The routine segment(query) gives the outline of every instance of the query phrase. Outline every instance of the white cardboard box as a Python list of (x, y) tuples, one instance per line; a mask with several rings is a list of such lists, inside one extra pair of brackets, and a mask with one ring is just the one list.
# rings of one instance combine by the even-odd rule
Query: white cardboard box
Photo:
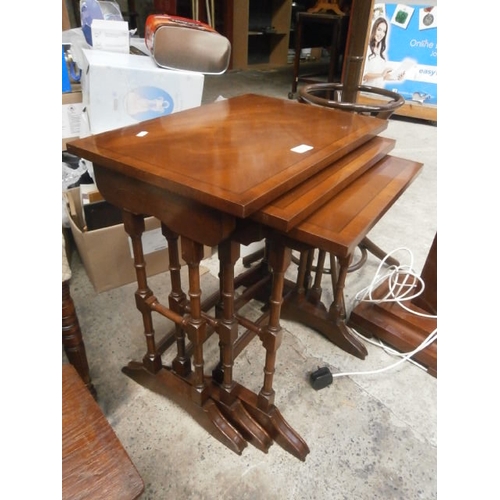
[(82, 70), (82, 95), (91, 134), (95, 134), (199, 106), (202, 99), (204, 80), (204, 74), (193, 72), (173, 71), (158, 67), (151, 57), (95, 50), (84, 49), (84, 66)]

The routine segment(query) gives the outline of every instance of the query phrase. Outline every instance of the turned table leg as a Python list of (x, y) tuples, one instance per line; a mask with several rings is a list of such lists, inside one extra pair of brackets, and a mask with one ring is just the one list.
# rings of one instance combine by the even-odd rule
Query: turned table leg
[[(307, 298), (309, 302), (315, 304), (319, 304), (321, 300), (322, 293), (322, 289), (321, 284), (324, 273), (324, 265), (326, 257), (326, 252), (322, 250), (318, 250), (317, 253), (318, 256), (316, 266), (316, 271), (314, 274), (314, 280), (312, 285), (307, 294)], [(310, 249), (310, 254), (314, 255), (315, 251)], [(312, 262), (311, 265), (312, 268)]]
[(364, 360), (368, 352), (364, 344), (358, 340), (358, 339), (347, 325), (344, 291), (346, 278), (349, 271), (349, 267), (352, 260), (352, 255), (342, 258), (337, 258), (334, 254), (330, 254), (330, 265), (331, 269), (332, 285), (334, 293), (333, 301), (328, 312), (328, 318), (332, 325), (335, 333), (335, 344), (350, 353)]
[[(334, 254), (330, 254), (331, 266), (331, 274), (334, 299), (328, 310), (321, 300), (321, 280), (325, 257), (325, 251), (319, 251), (315, 278), (312, 287), (308, 289), (306, 282), (311, 263), (310, 257), (314, 250), (301, 248), (301, 257), (295, 286), (285, 297), (282, 309), (282, 317), (299, 322), (319, 332), (333, 343), (347, 352), (361, 359), (366, 357), (367, 351), (364, 345), (346, 325), (346, 316), (344, 298), (344, 287), (347, 274), (352, 257), (337, 258)], [(298, 244), (293, 241), (292, 246)]]
[(219, 336), (220, 361), (213, 373), (213, 379), (219, 386), (220, 390), (213, 389), (212, 393), (223, 412), (241, 433), (246, 440), (262, 451), (267, 452), (273, 441), (269, 435), (257, 421), (253, 419), (239, 399), (236, 397), (237, 387), (233, 377), (233, 369), (235, 358), (235, 343), (238, 338), (238, 321), (235, 315), (235, 305), (234, 301), (235, 287), (234, 267), (240, 255), (240, 244), (231, 240), (226, 240), (219, 245), (218, 250), (220, 265), (220, 288), (221, 302), (218, 308), (219, 319), (216, 323), (216, 330)]
[[(178, 247), (178, 235), (170, 230), (170, 229), (162, 223), (162, 232), (168, 243), (169, 263), (169, 267), (171, 283), (171, 291), (169, 295), (169, 308), (177, 314), (182, 315), (184, 311), (186, 303), (186, 295), (182, 289), (181, 274), (181, 268)], [(175, 335), (177, 350), (177, 354), (172, 363), (173, 370), (180, 376), (187, 376), (191, 371), (191, 363), (189, 354), (187, 353), (185, 335), (182, 325), (175, 323)]]
[[(137, 308), (142, 313), (147, 350), (142, 362), (131, 361), (121, 370), (127, 375), (140, 384), (171, 399), (184, 408), (198, 423), (223, 444), (240, 455), (247, 443), (240, 433), (222, 413), (210, 396), (210, 386), (205, 382), (204, 369), (203, 344), (206, 339), (206, 322), (202, 314), (199, 265), (203, 257), (203, 245), (181, 236), (182, 257), (188, 266), (189, 278), (189, 304), (184, 307), (184, 297), (181, 288), (179, 262), (177, 251), (177, 237), (165, 227), (164, 233), (169, 241), (170, 247), (172, 292), (169, 296), (169, 304), (173, 309), (163, 306), (148, 287), (146, 268), (142, 247), (141, 236), (144, 230), (144, 217), (123, 211), (126, 232), (131, 236), (138, 286), (135, 296)], [(176, 323), (178, 353), (172, 370), (162, 366), (161, 353), (155, 344), (152, 313), (157, 312)], [(193, 370), (191, 371), (184, 338), (184, 331), (193, 346)]]
[(234, 386), (233, 379), (234, 351), (234, 344), (238, 336), (238, 323), (235, 316), (234, 303), (234, 266), (240, 255), (240, 245), (233, 241), (227, 240), (218, 246), (218, 254), (220, 262), (220, 304), (218, 307), (218, 314), (219, 318), (216, 329), (219, 336), (220, 356), (220, 361), (219, 366), (213, 371), (213, 377), (221, 386), (224, 393), (230, 394)]
[(146, 301), (154, 295), (147, 285), (147, 275), (141, 237), (145, 229), (144, 216), (133, 214), (123, 209), (122, 213), (125, 230), (131, 237), (138, 288), (135, 293), (136, 307), (142, 314), (147, 351), (143, 359), (144, 367), (153, 373), (158, 372), (161, 368), (161, 356), (156, 348), (151, 308)]
[(192, 395), (193, 399), (197, 404), (202, 405), (208, 398), (208, 389), (205, 383), (204, 374), (204, 366), (203, 345), (206, 339), (206, 321), (202, 316), (201, 297), (200, 274), (199, 269), (200, 263), (203, 258), (203, 245), (195, 242), (188, 238), (181, 237), (182, 256), (188, 266), (189, 278), (189, 289), (188, 293), (190, 302), (190, 314), (185, 328), (188, 338), (193, 346), (193, 365), (194, 369), (193, 378), (193, 388)]
[(277, 351), (283, 339), (283, 332), (280, 325), (280, 317), (283, 294), (285, 272), (291, 260), (291, 250), (280, 239), (269, 238), (269, 257), (268, 262), (272, 271), (272, 287), (269, 302), (269, 317), (267, 326), (259, 329), (259, 337), (265, 350), (264, 379), (262, 387), (257, 396), (240, 386), (239, 396), (252, 416), (281, 447), (301, 460), (305, 459), (310, 450), (307, 444), (303, 439), (288, 423), (274, 404), (275, 394), (273, 387)]
[(282, 341), (283, 335), (279, 321), (280, 319), (281, 306), (283, 299), (284, 277), (286, 271), (291, 261), (291, 249), (287, 247), (279, 241), (272, 239), (270, 242), (270, 247), (269, 264), (271, 268), (273, 279), (270, 299), (269, 302), (269, 318), (267, 328), (263, 329), (260, 337), (266, 352), (264, 372), (264, 382), (259, 395), (259, 407), (264, 410), (274, 403), (274, 398), (273, 381), (275, 369), (276, 353)]

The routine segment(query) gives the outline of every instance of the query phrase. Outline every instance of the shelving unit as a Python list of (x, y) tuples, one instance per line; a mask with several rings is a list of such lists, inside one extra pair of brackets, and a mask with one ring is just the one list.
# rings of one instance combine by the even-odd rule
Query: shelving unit
[(286, 65), (289, 45), (291, 14), (292, 16), (292, 0), (238, 0), (233, 10), (232, 17), (232, 69), (247, 69), (253, 67), (269, 67)]

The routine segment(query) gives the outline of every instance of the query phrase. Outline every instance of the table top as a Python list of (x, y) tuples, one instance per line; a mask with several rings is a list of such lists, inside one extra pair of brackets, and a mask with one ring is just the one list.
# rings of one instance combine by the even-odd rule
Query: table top
[(277, 198), (254, 214), (252, 219), (272, 228), (287, 232), (311, 215), (319, 208), (345, 188), (391, 151), (395, 144), (395, 140), (379, 137), (375, 137), (358, 148), (330, 165), (283, 195)]
[(316, 211), (304, 221), (292, 228), (287, 234), (291, 238), (332, 253), (339, 257), (346, 257), (353, 254), (356, 247), (421, 172), (423, 165), (417, 162), (387, 155), (353, 181), (345, 188)]
[(387, 121), (322, 107), (302, 104), (295, 101), (252, 94), (246, 94), (111, 131), (70, 142), (67, 146), (69, 152), (86, 159), (103, 168), (117, 172), (237, 217), (247, 217), (281, 195), (377, 135), (387, 127)]

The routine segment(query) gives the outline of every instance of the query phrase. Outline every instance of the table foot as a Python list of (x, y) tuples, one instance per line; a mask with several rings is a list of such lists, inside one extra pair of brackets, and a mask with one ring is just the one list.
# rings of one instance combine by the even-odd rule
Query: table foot
[(258, 396), (254, 393), (243, 386), (236, 384), (234, 393), (243, 404), (248, 411), (252, 418), (258, 422), (278, 445), (291, 454), (303, 462), (310, 450), (307, 444), (303, 439), (288, 423), (275, 405), (271, 404), (266, 411), (258, 406)]
[(261, 451), (267, 453), (270, 447), (273, 443), (273, 440), (263, 427), (252, 417), (240, 400), (235, 397), (230, 404), (223, 402), (224, 396), (222, 390), (213, 380), (210, 389), (210, 396), (217, 404), (223, 413), (227, 418), (238, 430), (247, 441)]
[(167, 397), (179, 405), (188, 413), (208, 432), (215, 438), (231, 450), (240, 455), (248, 442), (223, 414), (214, 401), (209, 398), (201, 406), (191, 400), (192, 386), (188, 380), (178, 376), (172, 371), (164, 367), (154, 374), (148, 371), (141, 362), (132, 361), (122, 369), (122, 372), (147, 389)]
[(291, 292), (285, 298), (282, 307), (282, 318), (299, 322), (317, 331), (333, 343), (345, 351), (361, 359), (365, 359), (368, 353), (366, 347), (354, 334), (343, 319), (332, 317), (331, 312), (327, 311), (323, 303), (319, 302), (313, 304), (306, 299), (304, 295)]

